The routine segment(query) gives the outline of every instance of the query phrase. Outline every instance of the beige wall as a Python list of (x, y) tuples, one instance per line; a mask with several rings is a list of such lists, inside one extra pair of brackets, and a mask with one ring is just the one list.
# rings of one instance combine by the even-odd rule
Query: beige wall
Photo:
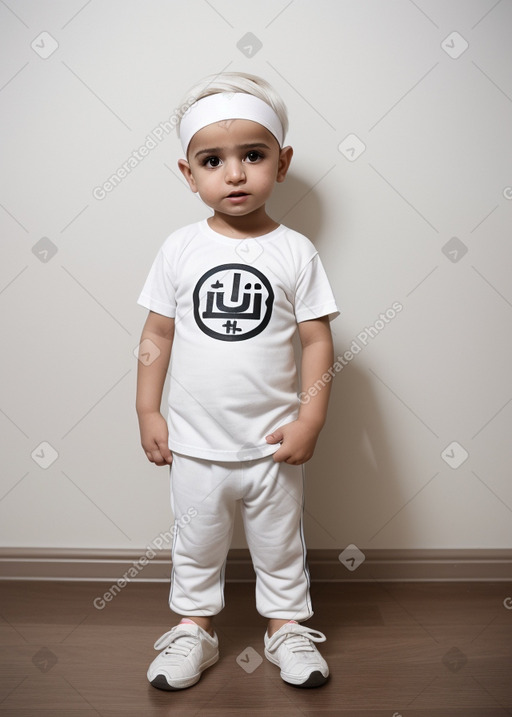
[[(135, 350), (146, 312), (134, 303), (155, 253), (171, 230), (209, 215), (178, 176), (179, 145), (173, 132), (164, 134), (111, 193), (98, 190), (172, 114), (187, 86), (203, 75), (227, 68), (263, 74), (282, 93), (292, 117), (289, 141), (296, 149), (291, 175), (271, 202), (275, 218), (310, 236), (320, 250), (343, 314), (333, 324), (337, 354), (356, 349), (334, 380), (329, 422), (307, 471), (306, 534), (310, 548), (470, 548), (512, 548), (511, 415), (511, 332), (512, 108), (511, 2), (308, 1), (243, 3), (225, 0), (177, 2), (9, 2), (0, 5), (3, 59), (0, 71), (0, 113), (2, 154), (0, 300), (2, 345), (0, 532), (2, 545), (28, 547), (143, 548), (170, 525), (167, 470), (149, 466), (140, 448), (134, 408)], [(245, 546), (239, 524), (232, 546)], [(378, 317), (390, 309), (387, 324)]]

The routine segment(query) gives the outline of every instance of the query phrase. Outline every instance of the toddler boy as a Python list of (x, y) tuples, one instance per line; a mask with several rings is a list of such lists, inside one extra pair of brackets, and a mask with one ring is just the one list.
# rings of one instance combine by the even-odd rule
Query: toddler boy
[[(176, 525), (192, 506), (198, 513), (174, 533), (169, 607), (184, 619), (155, 642), (155, 649), (162, 651), (149, 667), (148, 678), (154, 687), (172, 691), (196, 684), (204, 670), (219, 660), (218, 642), (211, 619), (224, 607), (224, 568), (232, 534), (236, 505), (240, 504), (246, 536), (256, 574), (256, 608), (269, 621), (264, 640), (266, 658), (280, 667), (282, 680), (298, 687), (315, 687), (324, 684), (330, 671), (313, 643), (326, 640), (323, 634), (299, 624), (313, 616), (303, 533), (303, 464), (311, 457), (327, 411), (329, 383), (306, 403), (300, 404), (292, 339), (297, 330), (301, 344), (301, 387), (305, 391), (326, 373), (334, 360), (329, 321), (339, 313), (318, 253), (306, 237), (272, 220), (264, 207), (276, 184), (285, 180), (294, 150), (283, 143), (288, 121), (282, 100), (263, 79), (240, 73), (226, 73), (205, 79), (187, 94), (198, 99), (181, 118), (179, 127), (184, 156), (177, 164), (191, 188), (213, 211), (212, 216), (172, 233), (160, 249), (138, 301), (150, 311), (140, 341), (151, 340), (158, 358), (138, 369), (137, 408), (143, 449), (151, 463), (171, 466), (171, 503)], [(170, 360), (170, 388), (167, 420), (160, 413), (161, 396)]]

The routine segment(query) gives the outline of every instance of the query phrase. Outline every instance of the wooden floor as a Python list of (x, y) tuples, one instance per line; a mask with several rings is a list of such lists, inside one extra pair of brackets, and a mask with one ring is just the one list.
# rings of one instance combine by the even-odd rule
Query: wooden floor
[(103, 594), (110, 585), (94, 583), (0, 582), (0, 717), (8, 715), (19, 717), (152, 717), (167, 715), (174, 717), (223, 717), (227, 715), (299, 717), (502, 717), (512, 714), (512, 608), (512, 583), (389, 583), (318, 583), (312, 589), (315, 616), (307, 624), (326, 633), (329, 640), (320, 647), (331, 668), (331, 678), (324, 687), (308, 690), (294, 688), (281, 682), (278, 669), (262, 657), (265, 622), (255, 611), (253, 584), (227, 584), (226, 605), (216, 624), (221, 650), (220, 662), (205, 672), (197, 686), (178, 692), (156, 691), (146, 680), (146, 667), (155, 655), (152, 642), (175, 623), (175, 616), (167, 609), (167, 584), (130, 583), (100, 611), (93, 606), (94, 598)]

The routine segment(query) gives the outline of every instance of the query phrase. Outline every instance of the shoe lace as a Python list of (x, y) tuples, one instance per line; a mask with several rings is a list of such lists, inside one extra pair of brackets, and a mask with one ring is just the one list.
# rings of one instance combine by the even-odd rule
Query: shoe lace
[(180, 626), (176, 626), (163, 635), (155, 642), (154, 647), (157, 650), (164, 650), (163, 654), (167, 656), (187, 656), (192, 649), (197, 643), (197, 635), (191, 634), (190, 630), (181, 628)]
[(273, 652), (278, 649), (281, 644), (286, 641), (286, 647), (292, 652), (312, 652), (316, 649), (312, 643), (317, 642), (323, 642), (327, 639), (324, 634), (316, 630), (300, 625), (291, 624), (286, 626), (286, 631), (282, 628), (271, 637), (267, 645), (267, 650)]

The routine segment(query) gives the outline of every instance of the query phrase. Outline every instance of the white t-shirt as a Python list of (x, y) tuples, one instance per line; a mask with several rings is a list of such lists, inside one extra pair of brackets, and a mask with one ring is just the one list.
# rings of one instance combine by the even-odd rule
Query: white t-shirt
[(315, 247), (306, 237), (282, 225), (273, 231), (257, 238), (237, 239), (222, 235), (210, 228), (207, 219), (180, 229), (169, 236), (157, 255), (138, 301), (149, 310), (175, 319), (175, 332), (171, 355), (168, 419), (170, 450), (187, 455), (217, 461), (252, 460), (275, 453), (280, 444), (267, 444), (264, 437), (281, 425), (297, 418), (299, 405), (296, 366), (292, 340), (299, 322), (328, 315), (332, 319), (339, 314), (332, 291)]

